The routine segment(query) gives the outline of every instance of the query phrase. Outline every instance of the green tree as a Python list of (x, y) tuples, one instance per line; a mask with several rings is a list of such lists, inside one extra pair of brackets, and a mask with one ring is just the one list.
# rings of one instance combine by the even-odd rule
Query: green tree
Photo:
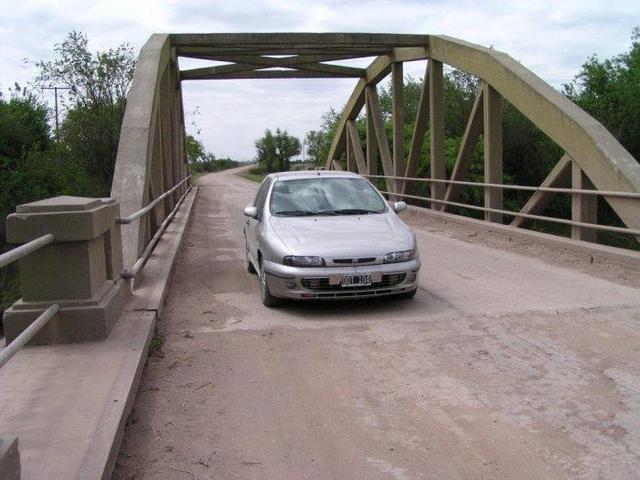
[(45, 149), (50, 145), (49, 128), (47, 120), (47, 106), (41, 102), (32, 93), (16, 84), (14, 89), (10, 90), (11, 96), (9, 100), (5, 100), (0, 92), (0, 157), (17, 159), (21, 158), (33, 149)]
[(105, 196), (109, 194), (118, 146), (120, 131), (126, 103), (126, 98), (133, 76), (135, 65), (133, 50), (127, 43), (117, 47), (93, 53), (88, 49), (88, 38), (84, 33), (72, 31), (61, 44), (56, 44), (54, 49), (55, 57), (52, 61), (36, 63), (40, 71), (36, 79), (36, 85), (43, 87), (54, 84), (68, 87), (69, 105), (61, 127), (60, 140), (66, 147), (66, 155), (68, 159), (83, 164), (89, 175), (96, 179), (97, 190), (93, 196)]
[(4, 221), (0, 222), (0, 248), (4, 242), (5, 216), (15, 210), (16, 205), (26, 198), (33, 201), (34, 193), (25, 185), (20, 187), (20, 182), (16, 182), (17, 172), (24, 168), (24, 164), (27, 158), (37, 152), (45, 150), (50, 146), (49, 127), (47, 120), (47, 107), (32, 94), (16, 85), (15, 89), (11, 91), (11, 98), (7, 101), (0, 94), (0, 218)]
[(214, 172), (226, 169), (233, 168), (240, 166), (240, 162), (227, 158), (217, 159), (214, 154), (207, 152), (203, 144), (198, 139), (191, 135), (186, 135), (186, 144), (187, 158), (189, 166), (189, 170), (191, 174), (209, 172)]
[(331, 109), (323, 114), (320, 129), (308, 132), (305, 136), (305, 140), (307, 147), (307, 152), (309, 159), (317, 165), (324, 165), (327, 159), (332, 141), (335, 134), (340, 117), (340, 112)]
[(640, 28), (636, 27), (633, 31), (631, 39), (631, 48), (627, 52), (602, 61), (595, 55), (591, 56), (583, 65), (581, 70), (576, 76), (572, 82), (563, 86), (563, 93), (578, 105), (602, 123), (636, 159), (640, 161)]
[(290, 168), (290, 161), (292, 157), (300, 154), (301, 150), (301, 144), (298, 138), (289, 135), (287, 131), (277, 128), (275, 134), (269, 129), (265, 130), (265, 135), (255, 142), (258, 162), (266, 172), (283, 171), (288, 171)]

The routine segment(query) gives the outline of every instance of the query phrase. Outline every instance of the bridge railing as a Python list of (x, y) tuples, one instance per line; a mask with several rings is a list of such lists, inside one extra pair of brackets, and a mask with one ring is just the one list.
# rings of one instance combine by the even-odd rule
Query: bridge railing
[[(155, 247), (161, 238), (169, 224), (170, 224), (186, 197), (193, 187), (189, 184), (186, 190), (179, 199), (173, 209), (165, 219), (149, 242), (141, 255), (130, 269), (126, 269), (121, 273), (121, 277), (125, 279), (134, 279), (134, 287), (135, 285), (135, 280), (147, 262)], [(192, 176), (189, 176), (170, 190), (145, 207), (124, 218), (118, 219), (118, 223), (123, 224), (127, 224), (149, 212), (154, 207), (154, 203), (156, 204), (164, 198), (172, 193), (184, 183), (188, 181)]]
[[(57, 314), (60, 308), (59, 304), (54, 303), (35, 319), (32, 324), (23, 331), (0, 351), (0, 369), (25, 345)], [(49, 233), (37, 238), (10, 251), (0, 255), (0, 268), (5, 267), (52, 243), (55, 239), (54, 235)]]
[[(640, 236), (640, 229), (613, 226), (594, 223), (583, 222), (555, 217), (502, 209), (498, 209), (458, 202), (437, 199), (432, 197), (387, 191), (380, 192), (390, 197), (398, 197), (430, 202), (437, 209), (442, 210), (447, 206), (492, 213), (526, 219), (544, 221), (585, 229), (608, 231), (636, 236)], [(465, 181), (459, 181), (413, 177), (401, 177), (378, 175), (362, 175), (372, 179), (399, 180), (406, 182), (441, 183), (443, 184), (482, 187), (486, 189), (514, 190), (519, 191), (544, 192), (556, 194), (561, 193), (569, 194), (573, 196), (580, 195), (633, 199), (640, 201), (640, 193), (563, 188), (547, 187), (540, 187)], [(640, 209), (640, 202), (637, 207)]]
[[(343, 110), (325, 164), (328, 169), (344, 169), (386, 180), (386, 192), (393, 198), (413, 198), (430, 202), (433, 209), (451, 213), (460, 208), (482, 211), (487, 222), (503, 223), (503, 216), (513, 216), (510, 226), (523, 227), (535, 219), (571, 225), (571, 238), (596, 242), (596, 230), (604, 230), (635, 235), (640, 231), (640, 165), (601, 124), (541, 79), (506, 54), (449, 37), (429, 35), (421, 47), (392, 49), (388, 54), (378, 56), (366, 69)], [(562, 149), (564, 154), (539, 187), (503, 185), (503, 151), (502, 104), (508, 102)], [(470, 74), (478, 80), (478, 88), (449, 179), (445, 162), (445, 118), (444, 71), (446, 65)], [(408, 152), (405, 152), (405, 123), (403, 89), (403, 63), (426, 59), (427, 64)], [(391, 116), (392, 138), (388, 138), (376, 84), (391, 75)], [(542, 215), (557, 194), (571, 193), (571, 220)], [(533, 192), (520, 211), (514, 212), (504, 208), (503, 190), (509, 189)], [(597, 197), (604, 198), (626, 228), (598, 224)], [(467, 182), (478, 142), (483, 144), (484, 183)], [(464, 186), (484, 187), (484, 206), (463, 204), (459, 200)], [(425, 137), (429, 137), (429, 178), (417, 178)], [(407, 184), (418, 181), (430, 183), (430, 198), (407, 194)], [(364, 108), (366, 139), (361, 141), (356, 124)]]

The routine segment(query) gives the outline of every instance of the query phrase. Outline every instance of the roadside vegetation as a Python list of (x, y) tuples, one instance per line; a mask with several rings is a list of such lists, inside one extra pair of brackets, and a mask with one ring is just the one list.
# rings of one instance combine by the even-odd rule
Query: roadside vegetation
[[(609, 59), (601, 60), (595, 55), (589, 58), (572, 81), (562, 87), (563, 93), (604, 125), (636, 159), (640, 159), (640, 29), (636, 28), (633, 32), (629, 51)], [(503, 145), (504, 183), (538, 186), (564, 153), (559, 147), (509, 103), (503, 102)], [(451, 175), (478, 86), (476, 78), (450, 67), (445, 71), (444, 82), (445, 108), (445, 161), (447, 178)], [(341, 113), (331, 108), (322, 116), (321, 128), (306, 133), (305, 140), (309, 159), (320, 166), (325, 164)], [(409, 153), (423, 79), (407, 77), (404, 84), (405, 114), (405, 152)], [(392, 98), (389, 86), (379, 89), (380, 102), (390, 147), (392, 138), (391, 114)], [(550, 216), (569, 218), (571, 210), (570, 195), (558, 195), (544, 213)], [(611, 245), (640, 249), (640, 243), (628, 235), (599, 232), (599, 241)], [(484, 178), (482, 137), (474, 150), (469, 176), (470, 181), (482, 182)], [(530, 193), (504, 190), (504, 208), (519, 211), (529, 197)], [(430, 140), (427, 132), (422, 148), (417, 177), (430, 177)], [(459, 202), (481, 206), (483, 202), (483, 189), (479, 187), (464, 187)], [(619, 226), (623, 224), (605, 201), (599, 201), (598, 216), (601, 223)], [(534, 222), (530, 228), (551, 233), (568, 236), (571, 232), (567, 226), (545, 222)], [(429, 196), (429, 185), (423, 182), (411, 182), (406, 193), (419, 196)], [(366, 136), (366, 119), (362, 116), (355, 122), (363, 144)], [(482, 212), (461, 209), (460, 214), (481, 218)], [(420, 205), (426, 202), (407, 200)], [(340, 161), (346, 165), (344, 154)]]
[[(136, 58), (133, 48), (125, 43), (110, 49), (94, 52), (89, 50), (87, 35), (80, 32), (71, 32), (61, 43), (54, 45), (54, 60), (36, 62), (37, 74), (28, 88), (17, 84), (0, 94), (0, 253), (11, 247), (6, 244), (4, 219), (20, 204), (58, 195), (72, 195), (92, 197), (109, 197), (121, 127), (127, 96), (133, 76)], [(238, 166), (238, 162), (228, 159), (217, 159), (206, 151), (197, 139), (188, 137), (189, 167), (192, 172), (208, 172)], [(0, 314), (19, 297), (19, 283), (16, 265), (0, 269)], [(62, 87), (60, 100), (59, 125), (57, 131), (55, 114), (42, 99), (43, 89), (52, 86)]]

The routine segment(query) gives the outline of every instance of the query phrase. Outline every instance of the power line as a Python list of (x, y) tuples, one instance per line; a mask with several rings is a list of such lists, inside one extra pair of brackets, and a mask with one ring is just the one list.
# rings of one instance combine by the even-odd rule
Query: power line
[(55, 135), (57, 141), (59, 138), (59, 120), (58, 97), (58, 90), (66, 90), (71, 88), (69, 87), (52, 86), (48, 87), (42, 87), (43, 90), (54, 90), (55, 98)]

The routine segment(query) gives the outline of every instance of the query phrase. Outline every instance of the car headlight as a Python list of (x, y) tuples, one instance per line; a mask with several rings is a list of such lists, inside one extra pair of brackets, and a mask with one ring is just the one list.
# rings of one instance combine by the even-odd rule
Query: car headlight
[(383, 260), (384, 263), (393, 263), (404, 262), (409, 261), (415, 258), (415, 250), (407, 250), (403, 251), (391, 252), (384, 255)]
[(299, 267), (320, 267), (325, 265), (325, 261), (322, 257), (314, 256), (286, 256), (283, 260), (284, 265)]

